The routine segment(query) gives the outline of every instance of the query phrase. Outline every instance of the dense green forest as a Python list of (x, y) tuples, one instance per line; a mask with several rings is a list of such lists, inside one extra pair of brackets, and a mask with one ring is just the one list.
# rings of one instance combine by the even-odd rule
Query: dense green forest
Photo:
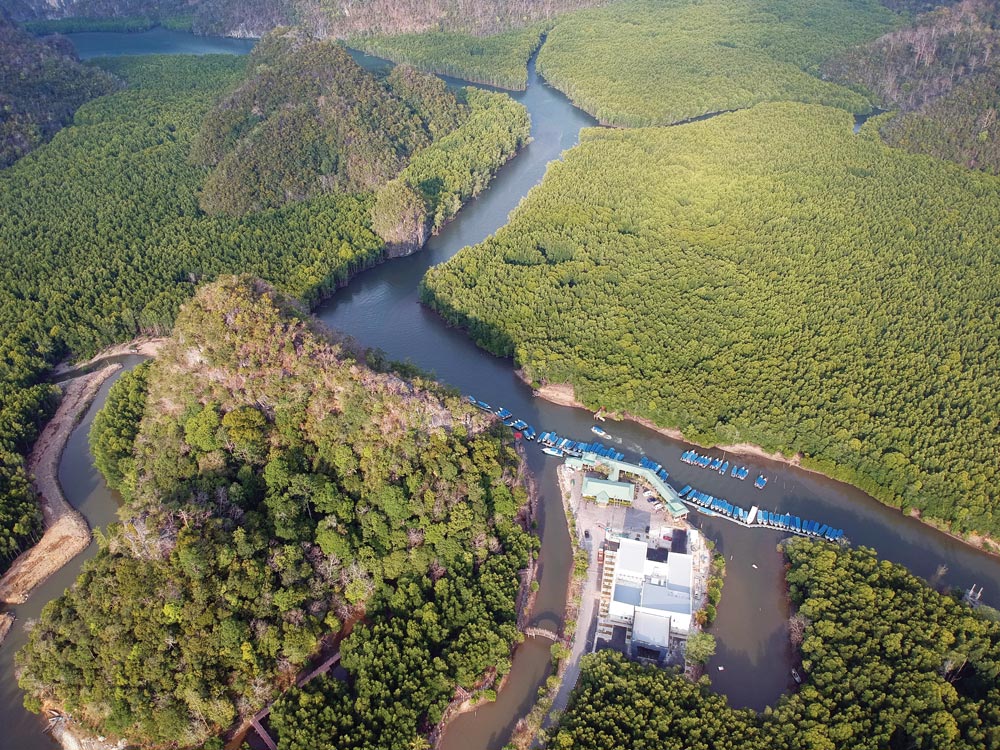
[(625, 661), (620, 655), (607, 651), (584, 657), (582, 673), (568, 708), (550, 734), (549, 748), (584, 750), (643, 748), (670, 750), (809, 750), (909, 748), (929, 750), (975, 750), (1000, 746), (1000, 624), (937, 592), (899, 566), (877, 560), (871, 549), (841, 550), (821, 542), (794, 538), (785, 548), (790, 564), (787, 576), (798, 623), (805, 626), (801, 652), (806, 681), (800, 689), (760, 715), (728, 707), (722, 697), (712, 694), (706, 677), (694, 685), (678, 675)]
[[(516, 519), (526, 499), (509, 430), (431, 382), (372, 370), (348, 353), (299, 306), (250, 277), (225, 277), (201, 289), (182, 309), (170, 340), (148, 370), (122, 378), (90, 436), (109, 480), (123, 492), (122, 522), (101, 535), (101, 551), (66, 594), (47, 605), (19, 659), (29, 708), (52, 700), (95, 731), (150, 746), (194, 746), (258, 709), (318, 651), (322, 638), (370, 610), (370, 618), (344, 643), (344, 662), (355, 678), (350, 688), (334, 689), (333, 705), (353, 690), (356, 720), (366, 722), (371, 747), (406, 747), (438, 714), (457, 683), (470, 687), (488, 670), (506, 671), (517, 630), (514, 621), (519, 569), (525, 567), (532, 542)], [(388, 694), (396, 705), (392, 713), (378, 709)]]
[(821, 61), (844, 49), (875, 37), (893, 27), (898, 18), (873, 0), (624, 0), (601, 9), (577, 13), (560, 20), (550, 32), (538, 56), (538, 71), (576, 103), (605, 123), (627, 126), (668, 124), (716, 112), (748, 107), (763, 101), (788, 100), (826, 104), (857, 112), (869, 111), (871, 103), (860, 94), (814, 76)]
[(115, 90), (119, 86), (114, 78), (102, 71), (79, 63), (71, 45), (65, 39), (39, 40), (16, 28), (0, 11), (0, 168), (6, 167), (39, 145), (51, 139), (58, 130), (70, 122), (76, 109), (84, 102)]
[(920, 16), (914, 23), (828, 61), (823, 68), (824, 75), (847, 84), (867, 89), (882, 108), (901, 110), (901, 114), (883, 126), (881, 132), (888, 143), (919, 153), (925, 153), (995, 173), (1000, 172), (1000, 132), (996, 117), (1000, 106), (1000, 60), (994, 52), (1000, 47), (1000, 6), (989, 0), (964, 0), (957, 4)]
[(849, 114), (813, 105), (780, 102), (679, 127), (628, 131), (584, 130), (581, 144), (556, 163), (496, 235), (428, 272), (423, 298), (452, 323), (466, 326), (479, 344), (500, 355), (513, 355), (533, 382), (571, 382), (583, 403), (646, 417), (703, 444), (755, 443), (771, 450), (804, 454), (804, 464), (855, 484), (886, 503), (950, 523), (954, 531), (1000, 533), (995, 455), (1000, 454), (1000, 382), (994, 365), (1000, 349), (995, 312), (1000, 244), (1000, 180), (884, 146), (871, 126), (854, 136)]
[[(118, 58), (101, 64), (129, 84), (128, 89), (86, 104), (78, 111), (74, 125), (61, 131), (53, 141), (0, 173), (0, 252), (6, 271), (0, 275), (0, 335), (6, 356), (0, 361), (0, 418), (6, 426), (0, 462), (0, 566), (4, 567), (39, 530), (39, 520), (17, 454), (31, 446), (39, 424), (55, 404), (50, 388), (39, 384), (49, 365), (70, 354), (84, 355), (142, 332), (168, 332), (179, 304), (191, 295), (196, 283), (227, 272), (246, 271), (280, 284), (281, 289), (313, 305), (356, 273), (386, 257), (385, 242), (371, 230), (374, 225), (411, 251), (413, 232), (425, 234), (455, 214), (462, 201), (484, 189), (494, 171), (526, 142), (530, 125), (525, 109), (504, 95), (468, 90), (460, 107), (423, 75), (403, 69), (393, 74), (393, 86), (415, 104), (411, 121), (438, 123), (460, 115), (461, 123), (422, 151), (387, 188), (388, 194), (331, 194), (238, 218), (206, 216), (199, 207), (199, 193), (209, 170), (190, 161), (191, 146), (208, 111), (241, 79), (246, 61), (232, 56)], [(402, 190), (417, 207), (416, 225), (400, 236), (390, 233), (402, 224), (392, 197)]]
[(334, 192), (364, 192), (374, 190), (396, 176), (415, 152), (458, 127), (468, 113), (439, 78), (409, 69), (396, 69), (384, 83), (355, 63), (343, 46), (332, 40), (313, 40), (296, 29), (270, 34), (253, 48), (247, 67), (247, 79), (218, 103), (204, 120), (191, 152), (195, 162), (214, 167), (201, 192), (200, 204), (207, 213), (242, 214)]
[(527, 62), (540, 44), (542, 35), (550, 25), (534, 25), (528, 27), (490, 36), (480, 37), (454, 32), (432, 32), (384, 37), (358, 38), (351, 43), (371, 54), (433, 72), (513, 90), (524, 90), (527, 85)]

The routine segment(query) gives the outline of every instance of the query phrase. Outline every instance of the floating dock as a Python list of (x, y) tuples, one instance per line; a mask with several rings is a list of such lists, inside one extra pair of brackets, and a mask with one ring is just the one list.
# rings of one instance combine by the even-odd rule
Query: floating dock
[(844, 531), (816, 521), (801, 518), (792, 514), (781, 514), (762, 509), (755, 505), (748, 511), (740, 506), (732, 504), (723, 498), (715, 497), (686, 485), (679, 494), (684, 501), (699, 509), (708, 509), (717, 515), (747, 526), (775, 528), (799, 535), (821, 537), (833, 542), (838, 541), (846, 541)]

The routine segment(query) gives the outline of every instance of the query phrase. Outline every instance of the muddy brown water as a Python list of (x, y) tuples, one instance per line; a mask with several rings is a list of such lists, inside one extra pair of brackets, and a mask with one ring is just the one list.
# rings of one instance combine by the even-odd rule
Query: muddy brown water
[[(504, 406), (536, 427), (582, 440), (590, 439), (591, 414), (538, 400), (514, 374), (512, 362), (483, 353), (459, 330), (451, 329), (418, 303), (417, 286), (425, 270), (496, 231), (529, 189), (541, 180), (547, 164), (576, 143), (580, 129), (595, 123), (537, 76), (532, 66), (527, 91), (513, 95), (531, 112), (533, 142), (503, 169), (486, 192), (470, 204), (419, 254), (390, 262), (361, 274), (316, 312), (323, 321), (398, 359), (408, 360), (450, 384), (497, 407)], [(898, 562), (939, 586), (983, 585), (986, 602), (1000, 604), (1000, 561), (880, 504), (855, 488), (799, 469), (763, 459), (742, 458), (752, 477), (744, 483), (680, 463), (679, 455), (690, 446), (634, 424), (603, 424), (630, 460), (647, 454), (666, 466), (676, 487), (688, 483), (748, 508), (753, 504), (775, 511), (792, 513), (843, 528), (854, 543), (874, 547), (882, 557)], [(715, 632), (719, 651), (707, 670), (716, 690), (726, 695), (732, 705), (762, 709), (792, 687), (781, 559), (775, 548), (782, 535), (772, 530), (742, 528), (724, 519), (693, 515), (693, 519), (727, 558), (728, 572)], [(549, 671), (549, 643), (531, 638), (516, 649), (511, 673), (497, 701), (455, 718), (444, 734), (442, 746), (448, 750), (494, 750), (505, 745), (516, 722), (529, 711)], [(555, 476), (556, 461), (529, 445), (528, 461), (539, 480), (541, 495), (539, 531), (541, 535), (540, 586), (531, 624), (552, 629), (561, 622), (572, 555)], [(13, 677), (13, 653), (24, 641), (23, 621), (37, 616), (44, 603), (59, 595), (75, 578), (84, 560), (95, 552), (93, 546), (14, 610), (20, 619), (0, 651), (0, 749), (39, 750), (53, 746), (37, 718), (21, 708), (21, 694)], [(68, 445), (59, 471), (67, 497), (97, 527), (114, 520), (117, 501), (94, 469), (85, 438), (91, 418), (106, 397), (108, 381)], [(141, 54), (143, 35), (104, 35), (87, 49), (87, 57), (126, 49)], [(184, 48), (149, 44), (148, 52), (186, 51), (192, 39), (184, 38)], [(751, 479), (761, 471), (771, 479), (763, 491), (754, 490)], [(358, 54), (361, 63), (376, 67), (386, 63)], [(124, 358), (132, 366), (139, 358)]]

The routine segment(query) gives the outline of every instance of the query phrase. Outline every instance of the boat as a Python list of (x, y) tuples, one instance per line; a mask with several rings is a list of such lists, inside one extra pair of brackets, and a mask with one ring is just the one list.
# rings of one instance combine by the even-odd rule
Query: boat
[(766, 486), (767, 478), (763, 475), (759, 475), (755, 481), (754, 486), (758, 489), (762, 489)]
[(530, 441), (534, 439), (536, 435), (535, 429), (532, 426), (528, 425), (523, 429), (524, 438)]
[(612, 436), (604, 430), (598, 425), (593, 425), (590, 430), (595, 434), (601, 437), (609, 438)]
[(738, 470), (737, 474), (737, 478), (741, 481), (745, 480), (749, 474), (749, 470), (744, 466)]
[(510, 425), (514, 430), (522, 431), (529, 426), (527, 423), (520, 419), (515, 421)]
[(730, 465), (728, 461), (725, 461), (719, 469), (719, 473), (723, 475), (729, 470)]
[(731, 470), (731, 474), (730, 475), (732, 478), (736, 478), (738, 473), (738, 467), (734, 464)]
[(478, 400), (474, 397), (470, 395), (467, 399), (469, 403), (478, 408), (483, 410), (492, 412), (493, 411), (492, 407), (488, 403)]
[(802, 679), (800, 675), (796, 669), (792, 668), (791, 670), (791, 674), (796, 684), (802, 684)]
[(563, 457), (564, 453), (562, 450), (546, 446), (541, 449), (545, 454), (556, 457)]
[(512, 412), (502, 407), (495, 410), (495, 415), (502, 420), (506, 420), (512, 416)]
[(708, 508), (696, 505), (694, 509), (704, 515), (714, 517), (719, 515), (716, 512)]
[(752, 568), (754, 569), (758, 569), (758, 566), (756, 564), (752, 564)]

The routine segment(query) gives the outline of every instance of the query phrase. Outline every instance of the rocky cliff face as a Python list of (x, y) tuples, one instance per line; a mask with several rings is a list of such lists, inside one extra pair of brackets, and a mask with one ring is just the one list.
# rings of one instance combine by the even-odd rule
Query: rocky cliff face
[(141, 15), (160, 16), (182, 14), (194, 14), (194, 28), (197, 33), (247, 37), (257, 37), (278, 26), (296, 23), (304, 25), (317, 35), (344, 38), (355, 36), (386, 35), (437, 30), (460, 31), (480, 35), (490, 34), (552, 17), (561, 12), (604, 4), (607, 0), (341, 0), (334, 4), (322, 0), (0, 0), (0, 7), (4, 8), (17, 20), (79, 16), (96, 17), (115, 17)]
[(7, 166), (34, 148), (52, 138), (57, 131), (71, 120), (76, 109), (88, 100), (114, 90), (118, 84), (112, 77), (102, 71), (84, 66), (77, 61), (72, 47), (65, 39), (39, 40), (19, 30), (0, 14), (0, 168)]

